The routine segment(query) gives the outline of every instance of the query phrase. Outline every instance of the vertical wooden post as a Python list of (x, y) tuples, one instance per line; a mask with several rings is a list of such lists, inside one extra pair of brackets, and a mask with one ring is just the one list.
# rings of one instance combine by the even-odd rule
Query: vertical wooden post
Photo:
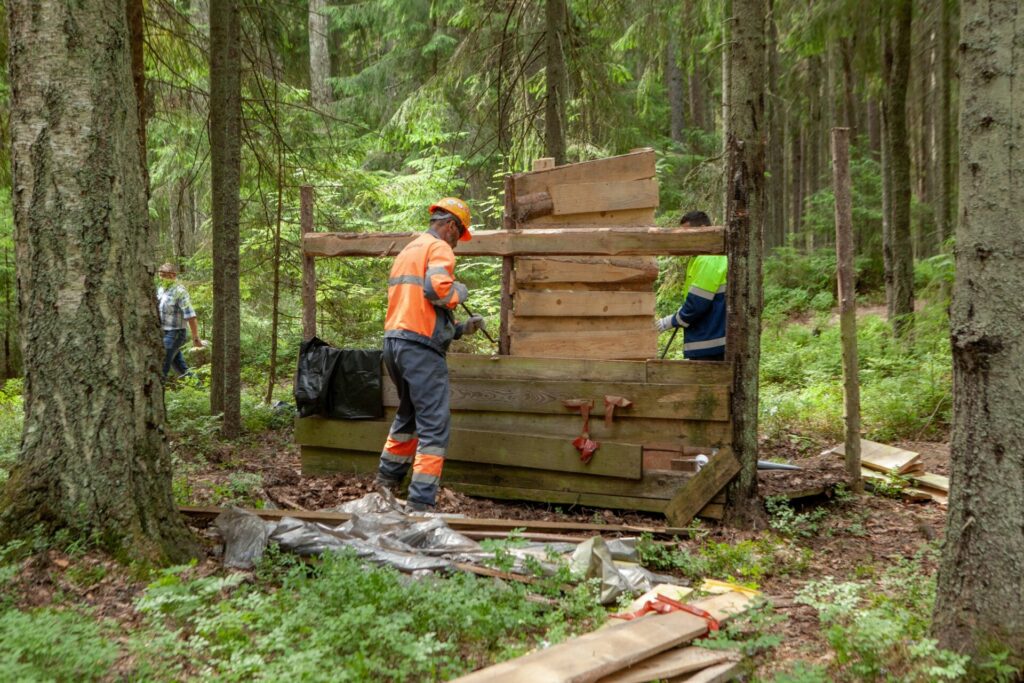
[(845, 458), (850, 486), (856, 493), (863, 490), (860, 459), (860, 405), (857, 350), (855, 289), (854, 285), (851, 181), (849, 171), (849, 140), (850, 128), (831, 128), (835, 206), (836, 246), (844, 386)]
[[(502, 260), (499, 342), (498, 351), (499, 355), (510, 355), (510, 344), (509, 317), (513, 303), (512, 286), (514, 256), (504, 256)], [(504, 181), (504, 204), (503, 229), (510, 230), (515, 229), (516, 223), (514, 216), (515, 204), (515, 195), (514, 180), (512, 174), (506, 174)]]
[[(302, 313), (303, 339), (308, 340), (315, 336), (317, 331), (316, 322), (316, 282), (314, 257), (306, 255), (303, 245), (302, 268)], [(303, 185), (300, 190), (300, 223), (302, 236), (314, 231), (313, 218), (313, 187), (309, 185)]]

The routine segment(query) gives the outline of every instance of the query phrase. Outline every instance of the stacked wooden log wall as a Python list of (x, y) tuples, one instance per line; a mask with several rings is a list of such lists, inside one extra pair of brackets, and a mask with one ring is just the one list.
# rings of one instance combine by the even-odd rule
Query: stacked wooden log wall
[[(453, 429), (444, 475), (444, 486), (473, 495), (659, 512), (692, 474), (672, 468), (685, 462), (683, 451), (687, 445), (728, 448), (730, 366), (725, 363), (688, 363), (676, 361), (615, 361), (500, 357), (452, 354), (448, 357), (451, 377)], [(301, 446), (304, 473), (374, 473), (398, 397), (390, 384), (385, 391), (386, 418), (382, 421), (337, 421), (306, 417), (297, 421), (296, 440)], [(589, 463), (583, 463), (571, 442), (582, 431), (582, 418), (562, 404), (571, 398), (594, 401), (589, 433), (602, 444)], [(604, 396), (624, 396), (634, 403), (628, 408), (615, 410), (611, 423), (606, 425)]]
[[(516, 356), (618, 359), (655, 358), (657, 335), (652, 326), (655, 309), (654, 283), (658, 273), (657, 260), (650, 256), (593, 257), (589, 256), (551, 257), (516, 257), (510, 285), (513, 305), (509, 321), (510, 353)], [(519, 229), (613, 226), (624, 227), (653, 225), (658, 199), (654, 152), (648, 149), (626, 155), (519, 174), (513, 177), (515, 227)], [(535, 216), (525, 206), (531, 202), (543, 201), (543, 215)]]

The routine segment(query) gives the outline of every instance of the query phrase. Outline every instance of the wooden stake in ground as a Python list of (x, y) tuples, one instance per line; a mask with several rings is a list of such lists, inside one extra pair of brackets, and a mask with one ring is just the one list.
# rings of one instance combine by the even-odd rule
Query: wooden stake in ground
[[(302, 312), (303, 340), (309, 340), (316, 335), (316, 282), (314, 257), (304, 253), (302, 263)], [(303, 185), (300, 190), (300, 228), (303, 236), (314, 231), (313, 220), (313, 187), (308, 185)]]
[(849, 171), (849, 128), (831, 128), (835, 206), (836, 245), (844, 387), (845, 460), (850, 488), (859, 494), (863, 489), (860, 467), (860, 408), (856, 324), (856, 304), (855, 299), (851, 183)]

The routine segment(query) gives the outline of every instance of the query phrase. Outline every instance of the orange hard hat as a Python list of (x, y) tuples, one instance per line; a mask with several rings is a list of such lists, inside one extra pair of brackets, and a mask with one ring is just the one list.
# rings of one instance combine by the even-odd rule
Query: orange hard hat
[(459, 241), (470, 241), (472, 238), (470, 227), (471, 220), (470, 211), (467, 203), (460, 199), (455, 197), (446, 197), (429, 206), (429, 212), (442, 211), (449, 213), (456, 217), (460, 224), (461, 229)]

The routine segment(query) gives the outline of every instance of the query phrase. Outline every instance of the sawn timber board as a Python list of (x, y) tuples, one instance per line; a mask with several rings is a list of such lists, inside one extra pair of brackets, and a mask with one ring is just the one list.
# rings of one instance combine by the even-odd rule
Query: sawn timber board
[[(453, 461), (514, 466), (567, 473), (573, 472), (593, 476), (640, 479), (642, 472), (642, 451), (639, 445), (602, 443), (598, 452), (589, 463), (580, 462), (578, 451), (571, 444), (572, 438), (458, 429), (452, 429), (446, 460)], [(391, 423), (379, 421), (346, 421), (305, 418), (297, 420), (295, 436), (297, 442), (303, 445), (338, 448), (380, 454)]]
[(653, 283), (659, 274), (656, 260), (643, 257), (522, 257), (515, 260), (515, 275), (517, 283), (534, 283), (538, 284), (599, 282), (604, 283)]
[(653, 178), (632, 180), (620, 180), (549, 185), (548, 192), (552, 199), (554, 216), (645, 208), (657, 208), (659, 201), (658, 182)]
[[(510, 332), (515, 340), (519, 335), (532, 333), (545, 334), (572, 334), (581, 338), (581, 342), (586, 342), (592, 333), (618, 333), (618, 341), (627, 343), (637, 334), (657, 334), (652, 328), (651, 315), (642, 316), (621, 316), (594, 318), (586, 317), (532, 317), (512, 316), (510, 320)], [(638, 355), (637, 360), (644, 360), (655, 355), (656, 348), (652, 346), (648, 355)], [(549, 350), (542, 347), (540, 357)]]
[(651, 327), (653, 332), (653, 317), (655, 298), (654, 292), (545, 290), (521, 290), (517, 292), (513, 311), (516, 316), (572, 316), (595, 317), (624, 316), (649, 314), (652, 320)]
[[(477, 410), (553, 414), (573, 414), (563, 405), (563, 401), (575, 399), (593, 399), (594, 405), (592, 415), (603, 416), (605, 411), (603, 397), (608, 395), (625, 397), (634, 403), (630, 408), (616, 410), (616, 416), (724, 421), (729, 419), (729, 388), (721, 385), (677, 385), (558, 381), (480, 380), (469, 378), (451, 383), (450, 405), (453, 410)], [(385, 381), (383, 394), (385, 407), (398, 407), (397, 391), (391, 381)]]
[(516, 197), (538, 192), (547, 192), (551, 186), (568, 184), (607, 181), (628, 181), (654, 177), (656, 171), (654, 150), (644, 150), (623, 155), (559, 166), (547, 169), (513, 175)]
[[(511, 337), (511, 353), (516, 355), (545, 356), (549, 358), (576, 358), (583, 356), (599, 359), (644, 359), (657, 355), (657, 332), (648, 325), (645, 329), (629, 331), (615, 330), (601, 330), (582, 333), (557, 331), (549, 332), (518, 332)], [(558, 318), (536, 318), (536, 320), (556, 319)], [(596, 322), (601, 318), (591, 318)]]

